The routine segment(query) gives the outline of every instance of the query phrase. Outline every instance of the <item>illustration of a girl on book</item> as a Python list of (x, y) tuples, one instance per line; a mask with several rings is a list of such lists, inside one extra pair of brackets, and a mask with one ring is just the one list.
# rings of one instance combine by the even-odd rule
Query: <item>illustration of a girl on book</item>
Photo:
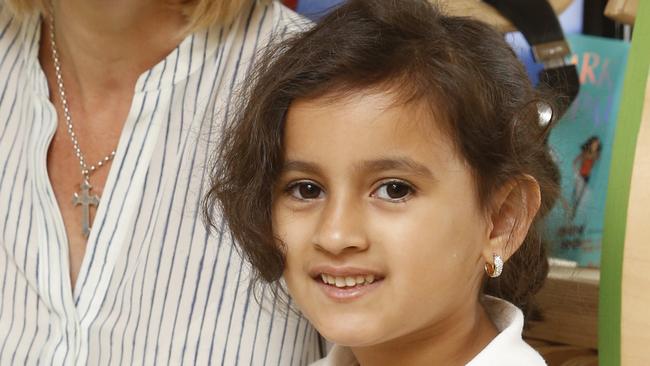
[(599, 159), (602, 148), (602, 144), (600, 138), (596, 136), (592, 136), (582, 144), (580, 154), (574, 159), (573, 166), (575, 174), (575, 183), (573, 193), (572, 195), (571, 218), (573, 220), (585, 194), (588, 188), (587, 186), (594, 167), (596, 163)]

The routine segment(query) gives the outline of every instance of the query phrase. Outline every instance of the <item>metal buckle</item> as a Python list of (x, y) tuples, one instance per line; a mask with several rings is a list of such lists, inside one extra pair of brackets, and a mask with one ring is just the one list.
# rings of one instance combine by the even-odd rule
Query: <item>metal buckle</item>
[(566, 64), (565, 57), (571, 53), (568, 43), (564, 40), (559, 40), (538, 44), (533, 46), (532, 49), (533, 56), (536, 62), (543, 64), (545, 69), (563, 66)]

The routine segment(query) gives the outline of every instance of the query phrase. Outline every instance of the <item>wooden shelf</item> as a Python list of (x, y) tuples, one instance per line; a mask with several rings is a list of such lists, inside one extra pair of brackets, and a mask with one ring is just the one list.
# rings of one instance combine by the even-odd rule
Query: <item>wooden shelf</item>
[(598, 355), (596, 350), (580, 347), (559, 344), (537, 340), (527, 340), (529, 344), (533, 347), (540, 353), (547, 363), (548, 366), (598, 366)]
[(597, 324), (599, 273), (599, 269), (557, 267), (552, 266), (547, 280), (543, 288), (537, 295), (536, 299), (542, 311), (543, 321), (530, 321), (530, 329), (525, 332), (525, 336), (529, 338), (594, 349), (597, 349)]
[(553, 279), (571, 281), (579, 283), (592, 284), (598, 286), (600, 279), (600, 270), (596, 268), (575, 267), (555, 266), (551, 266), (549, 270), (548, 279)]
[(529, 329), (524, 332), (525, 337), (545, 358), (549, 365), (597, 365), (597, 335), (598, 293), (600, 274), (599, 269), (551, 266), (545, 285), (536, 297), (537, 302), (541, 309), (543, 318), (541, 321), (531, 321)]

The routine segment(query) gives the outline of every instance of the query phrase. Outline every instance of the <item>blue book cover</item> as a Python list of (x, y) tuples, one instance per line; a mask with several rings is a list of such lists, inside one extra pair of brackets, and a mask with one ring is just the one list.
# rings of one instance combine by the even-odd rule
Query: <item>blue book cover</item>
[(546, 224), (546, 232), (553, 256), (578, 262), (580, 266), (599, 267), (603, 232), (605, 204), (610, 167), (611, 155), (618, 110), (629, 46), (628, 42), (582, 35), (571, 35), (567, 37), (573, 53), (571, 60), (577, 67), (581, 86), (579, 95), (566, 113), (551, 132), (549, 143), (561, 173), (562, 196), (548, 217)]

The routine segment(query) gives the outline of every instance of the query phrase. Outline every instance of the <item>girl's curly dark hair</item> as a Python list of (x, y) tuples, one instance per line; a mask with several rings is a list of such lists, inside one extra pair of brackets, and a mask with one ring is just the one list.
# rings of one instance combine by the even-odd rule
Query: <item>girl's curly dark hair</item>
[(426, 0), (350, 0), (332, 12), (313, 28), (268, 49), (247, 81), (236, 114), (226, 126), (212, 168), (210, 189), (205, 199), (204, 216), (212, 225), (220, 207), (239, 247), (255, 269), (255, 279), (277, 284), (285, 266), (283, 249), (274, 238), (271, 218), (272, 188), (283, 164), (283, 128), (288, 108), (294, 100), (322, 95), (346, 95), (370, 88), (385, 87), (397, 92), (400, 101), (426, 102), (442, 128), (472, 169), (481, 206), (489, 210), (490, 196), (506, 182), (528, 175), (534, 177), (541, 187), (542, 205), (524, 242), (509, 260), (500, 278), (486, 280), (482, 291), (505, 299), (525, 309), (545, 279), (548, 269), (546, 250), (540, 237), (538, 223), (547, 213), (558, 196), (559, 175), (545, 142), (551, 124), (539, 124), (538, 105), (547, 101), (531, 84), (523, 67), (501, 34), (482, 22), (467, 18), (444, 15)]

